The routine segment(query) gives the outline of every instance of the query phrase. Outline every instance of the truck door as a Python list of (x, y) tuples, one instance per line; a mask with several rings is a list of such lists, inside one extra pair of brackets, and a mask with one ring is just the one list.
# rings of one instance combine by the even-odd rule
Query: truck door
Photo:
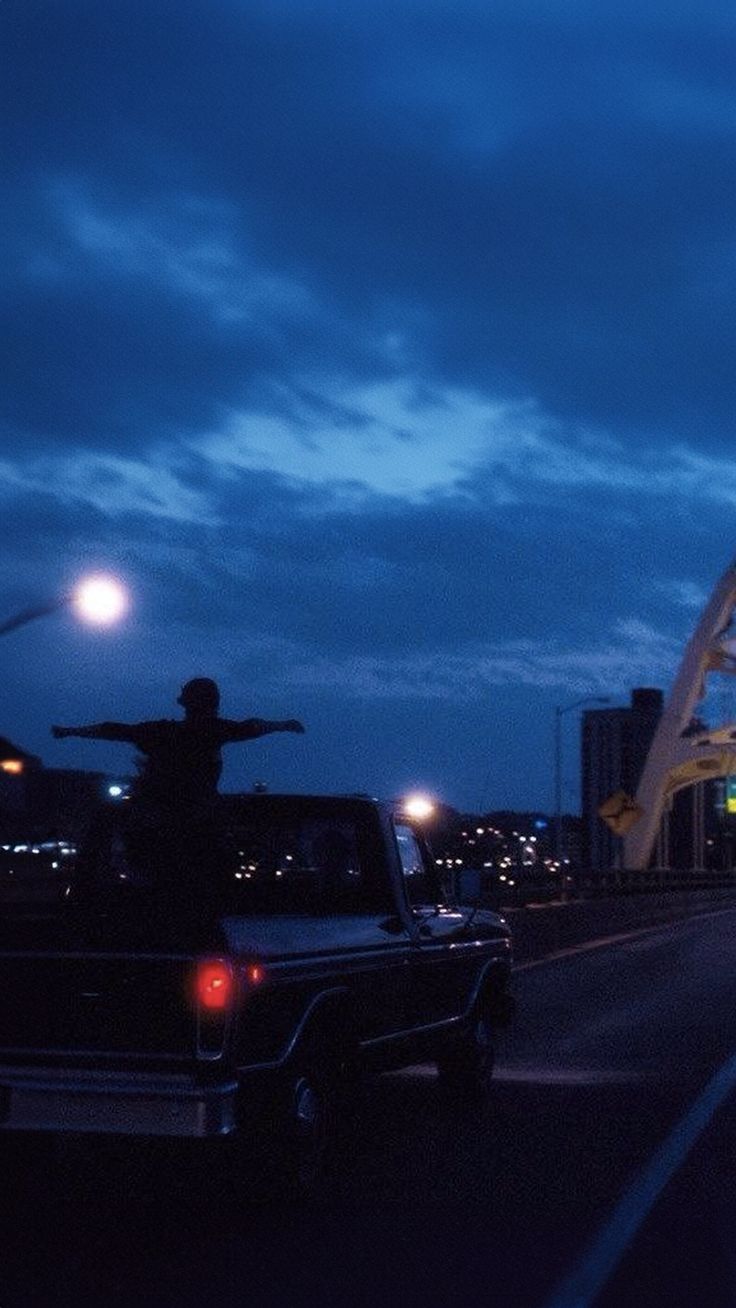
[(412, 960), (410, 1007), (413, 1025), (424, 1026), (460, 1016), (468, 1007), (478, 973), (478, 950), (465, 928), (472, 911), (448, 904), (442, 891), (441, 880), (430, 860), (431, 856), (409, 824), (395, 823), (395, 830), (407, 897), (417, 929)]

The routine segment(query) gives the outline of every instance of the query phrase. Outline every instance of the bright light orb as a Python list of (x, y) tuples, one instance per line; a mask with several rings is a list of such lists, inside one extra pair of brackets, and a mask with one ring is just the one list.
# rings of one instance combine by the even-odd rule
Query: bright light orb
[(403, 802), (403, 810), (408, 817), (421, 821), (429, 818), (435, 812), (435, 804), (426, 795), (416, 794), (407, 797)]
[(79, 618), (88, 623), (96, 625), (111, 625), (122, 617), (127, 610), (129, 603), (129, 597), (123, 586), (113, 578), (104, 576), (92, 576), (81, 581), (73, 592), (71, 598), (72, 607)]

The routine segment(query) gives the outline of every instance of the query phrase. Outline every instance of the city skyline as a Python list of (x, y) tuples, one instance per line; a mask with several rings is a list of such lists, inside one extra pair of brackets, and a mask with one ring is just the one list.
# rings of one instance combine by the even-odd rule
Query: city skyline
[[(1, 95), (7, 128), (6, 401), (0, 475), (6, 539), (0, 570), (0, 620), (64, 593), (83, 571), (111, 570), (131, 588), (131, 611), (115, 630), (90, 632), (64, 611), (3, 638), (0, 732), (52, 766), (126, 773), (133, 757), (124, 747), (51, 741), (52, 722), (177, 716), (176, 694), (190, 676), (216, 677), (228, 717), (302, 718), (306, 736), (252, 742), (227, 757), (224, 786), (398, 794), (421, 786), (460, 810), (553, 809), (554, 710), (589, 695), (624, 704), (633, 686), (668, 688), (707, 594), (736, 551), (733, 344), (733, 14), (725, 4), (677, 5), (498, 3), (399, 0), (394, 4), (184, 2), (107, 4), (35, 2), (0, 10), (6, 67)], [(564, 718), (563, 809), (577, 810), (577, 713)], [(718, 689), (720, 717), (736, 717), (731, 689)]]

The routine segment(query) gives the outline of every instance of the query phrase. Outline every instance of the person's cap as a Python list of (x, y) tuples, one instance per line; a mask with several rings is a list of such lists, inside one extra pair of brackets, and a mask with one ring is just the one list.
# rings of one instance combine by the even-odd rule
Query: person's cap
[(210, 678), (194, 678), (185, 683), (178, 698), (177, 702), (184, 707), (202, 707), (218, 709), (220, 701), (220, 695), (218, 685)]

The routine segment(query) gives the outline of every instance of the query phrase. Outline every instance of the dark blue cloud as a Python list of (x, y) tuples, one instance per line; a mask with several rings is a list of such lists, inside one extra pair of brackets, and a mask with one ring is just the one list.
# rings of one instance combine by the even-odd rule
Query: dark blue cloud
[(117, 566), (136, 586), (135, 616), (119, 637), (93, 643), (62, 617), (40, 644), (31, 629), (12, 638), (19, 660), (6, 680), (3, 729), (43, 755), (56, 697), (72, 716), (159, 712), (180, 679), (211, 668), (234, 702), (245, 685), (265, 713), (308, 711), (315, 727), (303, 754), (264, 744), (264, 761), (289, 784), (395, 787), (424, 779), (474, 803), (487, 778), (496, 803), (547, 803), (543, 765), (531, 779), (526, 762), (556, 702), (606, 683), (623, 694), (632, 678), (665, 678), (694, 617), (693, 601), (729, 558), (736, 488), (733, 448), (734, 21), (726, 5), (547, 4), (416, 1), (362, 4), (34, 0), (0, 10), (7, 61), (0, 108), (11, 145), (4, 163), (7, 227), (0, 329), (7, 341), (0, 490), (6, 513), (3, 602), (8, 612), (60, 587), (85, 566)]
[[(428, 363), (454, 377), (533, 395), (555, 412), (668, 430), (707, 408), (718, 440), (732, 411), (729, 237), (734, 217), (730, 74), (733, 45), (716, 25), (629, 24), (607, 11), (597, 23), (566, 22), (563, 14), (503, 16), (460, 10), (452, 22), (437, 10), (421, 20), (415, 7), (396, 17), (389, 30), (351, 10), (349, 23), (310, 8), (281, 15), (231, 5), (74, 6), (40, 5), (15, 22), (18, 50), (8, 116), (32, 148), (24, 171), (39, 185), (52, 175), (90, 179), (93, 200), (116, 219), (191, 189), (233, 205), (235, 244), (324, 297), (329, 313), (348, 316), (357, 339), (387, 300), (423, 306), (429, 321), (420, 349)], [(313, 360), (330, 345), (348, 365), (377, 366), (370, 353), (308, 326), (274, 343), (260, 333), (216, 331), (161, 284), (115, 286), (114, 269), (107, 268), (101, 287), (108, 310), (104, 325), (73, 296), (50, 305), (40, 344), (47, 350), (65, 324), (72, 337), (66, 352), (87, 351), (109, 375), (120, 347), (153, 406), (159, 389), (182, 398), (169, 417), (202, 416), (196, 388), (231, 396), (246, 375), (274, 373), (290, 358)], [(94, 272), (80, 266), (76, 292), (84, 298)]]

